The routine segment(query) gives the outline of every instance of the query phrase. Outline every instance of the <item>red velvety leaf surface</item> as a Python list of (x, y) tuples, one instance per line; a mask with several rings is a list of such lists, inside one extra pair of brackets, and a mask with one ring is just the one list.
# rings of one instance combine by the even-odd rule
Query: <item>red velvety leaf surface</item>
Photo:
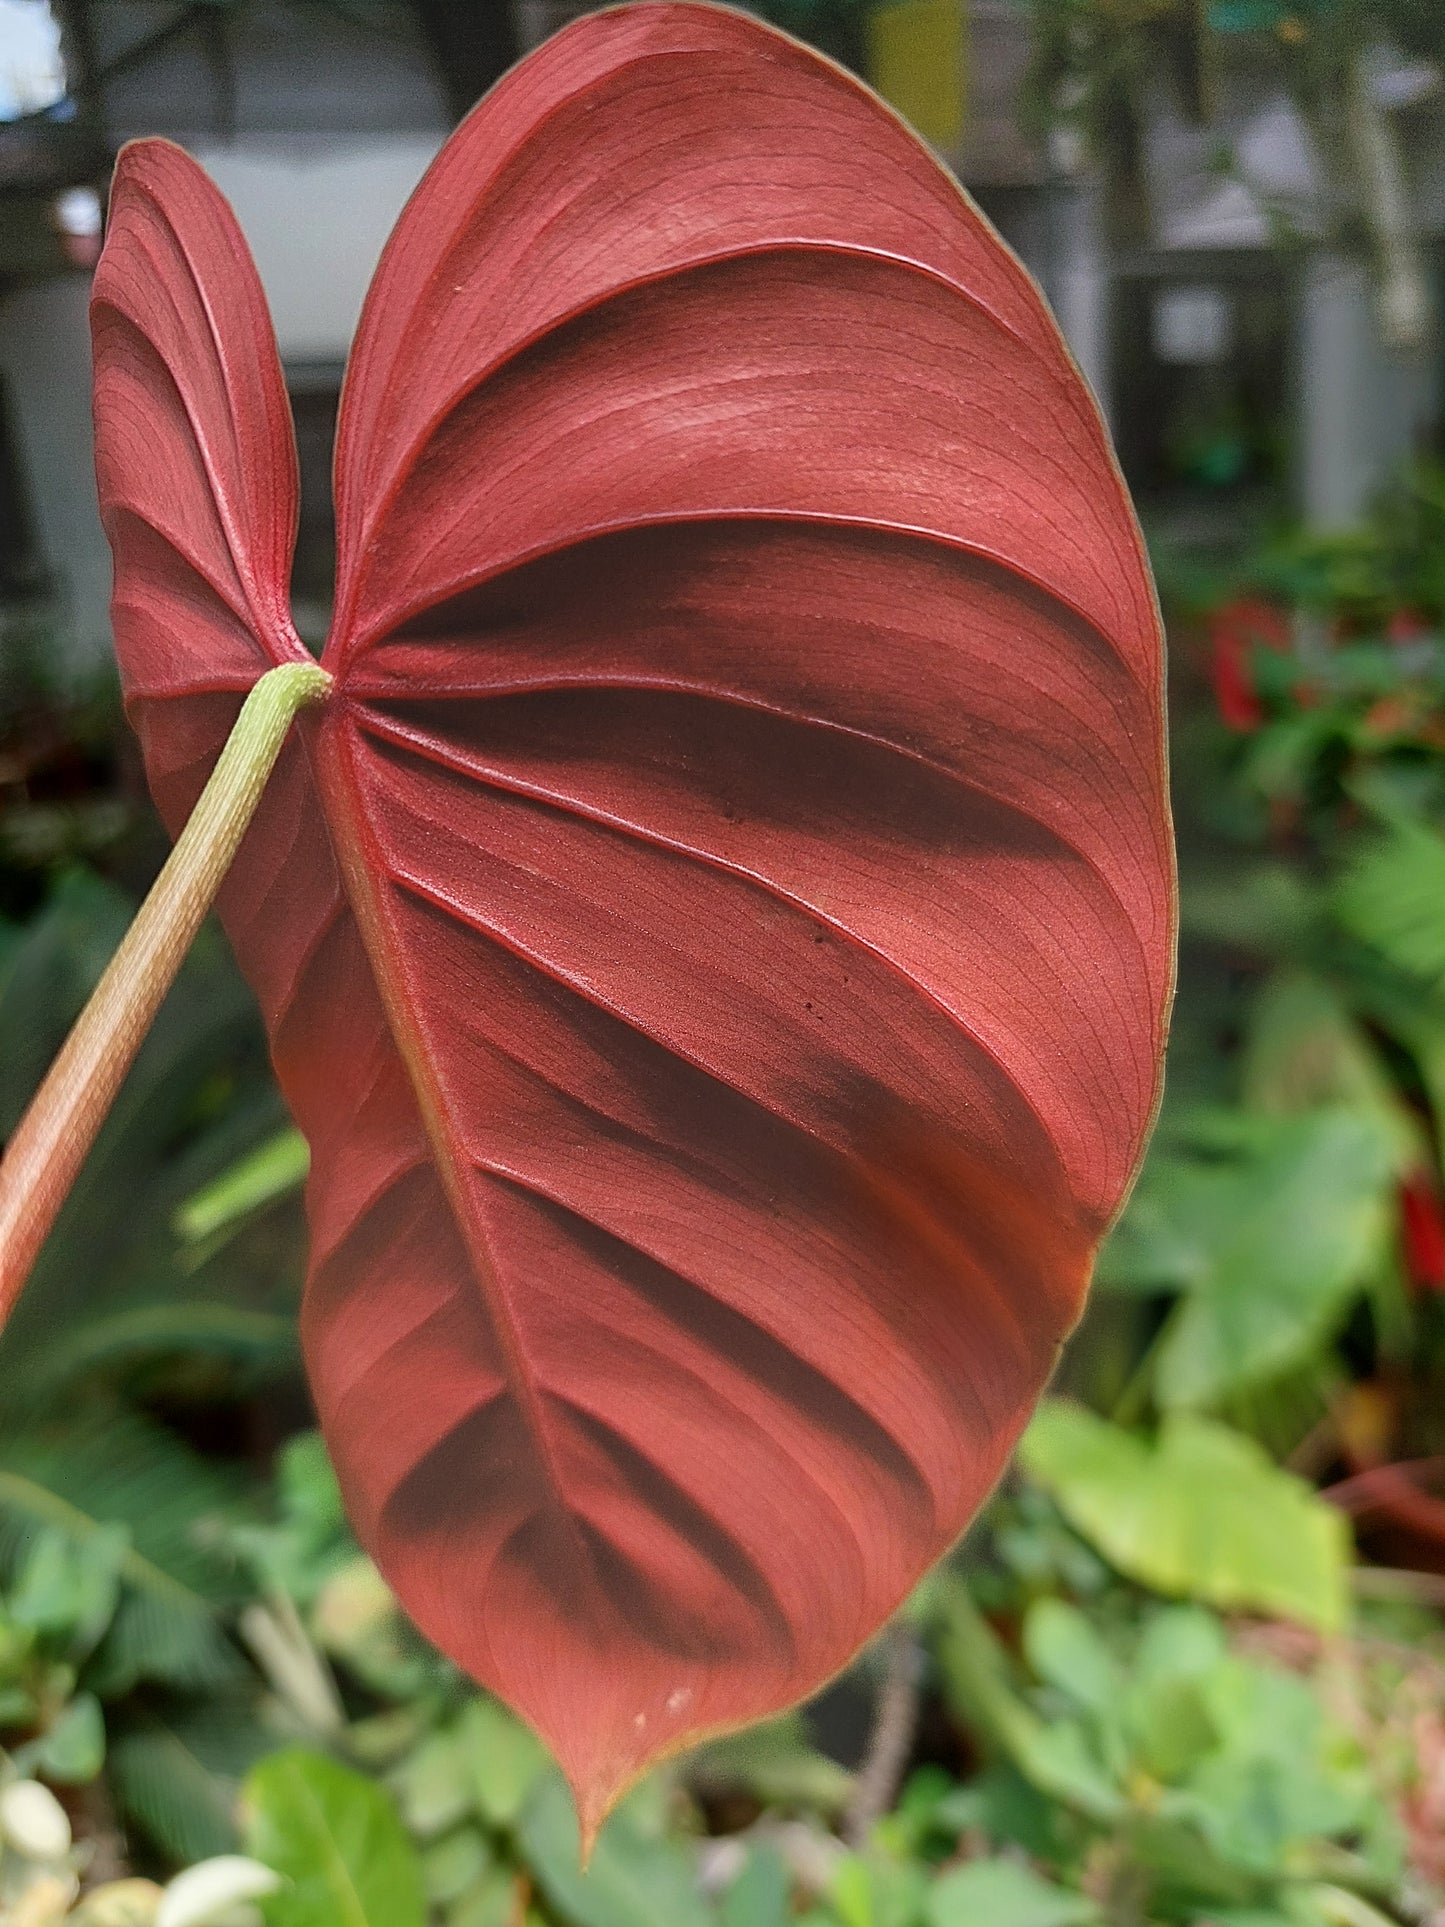
[[(223, 918), (265, 1010), (282, 1087), (313, 1148), (304, 1343), (321, 1418), (360, 1534), (422, 1628), (541, 1730), (570, 1774), (588, 1827), (649, 1760), (800, 1698), (847, 1661), (967, 1522), (997, 1476), (1080, 1306), (1095, 1246), (1133, 1174), (1156, 1099), (1174, 925), (1155, 608), (1136, 528), (1093, 407), (1028, 279), (913, 136), (850, 78), (742, 15), (666, 3), (584, 18), (512, 73), (450, 140), (403, 216), (374, 282), (346, 381), (337, 460), (341, 561), (328, 702), (302, 717), (222, 897)], [(117, 648), (156, 798), (173, 830), (188, 813), (246, 688), (268, 664), (303, 656), (284, 603), (296, 488), (290, 426), (262, 299), (239, 233), (213, 188), (178, 150), (146, 142), (123, 156), (95, 296), (98, 474), (117, 565)]]

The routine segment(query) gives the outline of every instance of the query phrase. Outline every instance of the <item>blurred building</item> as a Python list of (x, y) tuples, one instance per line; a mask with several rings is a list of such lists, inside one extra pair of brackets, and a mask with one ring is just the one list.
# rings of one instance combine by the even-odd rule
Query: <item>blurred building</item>
[[(106, 660), (109, 564), (91, 486), (86, 270), (98, 245), (104, 186), (117, 145), (136, 134), (163, 133), (198, 155), (236, 207), (266, 285), (296, 410), (304, 493), (295, 586), (303, 634), (323, 628), (332, 564), (328, 461), (340, 373), (366, 284), (390, 225), (454, 119), (519, 52), (586, 8), (572, 0), (32, 0), (0, 0), (0, 648), (14, 657), (28, 637), (62, 676)], [(1284, 497), (1321, 525), (1350, 521), (1409, 449), (1434, 433), (1440, 412), (1439, 331), (1432, 325), (1408, 355), (1385, 347), (1366, 268), (1324, 245), (1327, 170), (1289, 99), (1261, 82), (1244, 35), (1212, 128), (1192, 126), (1163, 84), (1147, 119), (1141, 202), (1124, 235), (1106, 216), (1099, 184), (1067, 139), (1026, 139), (1018, 108), (1030, 56), (1028, 0), (885, 0), (835, 16), (864, 23), (836, 53), (857, 63), (933, 141), (1042, 284), (1115, 429), (1126, 471), (1143, 499), (1186, 524), (1265, 513)], [(1445, 97), (1438, 72), (1381, 57), (1371, 81), (1405, 143), (1413, 218), (1433, 284), (1445, 225)], [(806, 29), (811, 0), (760, 0), (760, 10)]]
[[(0, 503), (11, 503), (0, 533), (0, 595), (49, 598), (58, 618), (44, 626), (70, 667), (104, 658), (108, 651), (109, 561), (91, 486), (85, 237), (66, 233), (66, 213), (98, 238), (101, 200), (115, 150), (128, 138), (159, 133), (186, 146), (208, 168), (238, 212), (264, 279), (293, 393), (305, 491), (296, 584), (308, 628), (323, 620), (331, 570), (329, 480), (326, 472), (340, 374), (365, 287), (389, 228), (461, 106), (458, 80), (472, 98), (515, 56), (512, 21), (502, 9), (433, 4), (433, 0), (312, 0), (309, 4), (211, 4), (210, 0), (0, 0)], [(46, 21), (62, 59), (47, 77), (40, 69)]]

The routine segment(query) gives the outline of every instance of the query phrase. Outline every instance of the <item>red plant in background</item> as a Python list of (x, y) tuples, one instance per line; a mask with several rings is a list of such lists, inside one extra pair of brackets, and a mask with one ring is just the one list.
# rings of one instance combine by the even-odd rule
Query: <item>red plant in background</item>
[[(922, 145), (849, 76), (742, 15), (663, 3), (587, 16), (512, 73), (451, 138), (404, 213), (375, 276), (346, 380), (335, 458), (340, 562), (328, 695), (292, 733), (220, 898), (225, 923), (266, 1015), (280, 1084), (313, 1149), (304, 1345), (320, 1415), (359, 1534), (423, 1630), (543, 1732), (569, 1773), (589, 1832), (627, 1781), (662, 1753), (796, 1701), (847, 1661), (963, 1527), (996, 1478), (1079, 1309), (1094, 1250), (1135, 1169), (1156, 1101), (1172, 958), (1173, 880), (1162, 758), (1160, 635), (1140, 538), (1096, 413), (1030, 281)], [(146, 141), (122, 155), (94, 298), (98, 476), (116, 564), (116, 643), (155, 798), (173, 830), (183, 823), (248, 690), (271, 665), (307, 660), (286, 608), (297, 494), (291, 423), (262, 293), (230, 210), (180, 150)]]
[(1445, 1216), (1437, 1184), (1429, 1172), (1421, 1167), (1399, 1185), (1401, 1233), (1408, 1276), (1417, 1289), (1435, 1291), (1445, 1289)]
[(1266, 717), (1254, 682), (1253, 656), (1261, 646), (1284, 653), (1290, 647), (1291, 637), (1288, 616), (1281, 608), (1258, 597), (1245, 595), (1234, 598), (1211, 613), (1207, 623), (1210, 646), (1210, 672), (1219, 714), (1229, 728), (1245, 734), (1260, 728)]
[(1386, 632), (1388, 640), (1393, 644), (1405, 648), (1436, 632), (1437, 626), (1428, 615), (1415, 608), (1402, 607), (1393, 611), (1388, 621)]

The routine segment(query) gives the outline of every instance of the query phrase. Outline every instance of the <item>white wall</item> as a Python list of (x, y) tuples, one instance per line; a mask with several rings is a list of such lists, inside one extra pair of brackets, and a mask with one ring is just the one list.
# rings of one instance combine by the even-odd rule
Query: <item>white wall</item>
[(0, 301), (0, 356), (43, 556), (60, 584), (61, 606), (54, 671), (60, 682), (104, 659), (111, 647), (108, 611), (111, 571), (109, 550), (100, 526), (94, 481), (90, 387), (91, 362), (87, 315), (89, 277), (76, 274), (20, 288)]
[(1322, 530), (1345, 529), (1358, 521), (1398, 471), (1435, 415), (1439, 402), (1434, 352), (1409, 358), (1389, 354), (1380, 338), (1371, 276), (1362, 263), (1320, 250), (1311, 255), (1301, 286), (1297, 364), (1300, 505), (1309, 525)]
[(269, 300), (283, 359), (340, 361), (346, 353), (369, 279), (394, 221), (439, 146), (441, 136), (412, 135), (374, 138), (340, 148), (333, 142), (241, 142), (225, 147), (197, 149), (197, 156), (232, 204), (248, 240)]

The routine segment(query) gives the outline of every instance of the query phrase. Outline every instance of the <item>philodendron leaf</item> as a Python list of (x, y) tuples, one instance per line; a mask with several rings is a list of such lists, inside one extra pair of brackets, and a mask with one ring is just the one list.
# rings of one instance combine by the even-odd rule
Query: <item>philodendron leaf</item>
[(247, 1850), (254, 1858), (281, 1875), (286, 1883), (264, 1902), (269, 1927), (422, 1927), (425, 1913), (421, 1872), (416, 1852), (383, 1788), (325, 1755), (293, 1747), (268, 1758), (254, 1768), (244, 1784), (243, 1809)]
[[(339, 568), (329, 694), (294, 730), (220, 900), (223, 918), (266, 1015), (281, 1085), (310, 1149), (311, 1267), (301, 1322), (316, 1403), (362, 1543), (423, 1631), (545, 1736), (578, 1793), (587, 1831), (648, 1761), (799, 1700), (850, 1658), (958, 1533), (992, 1485), (1079, 1310), (1095, 1245), (1133, 1174), (1154, 1108), (1171, 974), (1173, 883), (1163, 771), (1159, 623), (1138, 533), (1097, 412), (1033, 286), (932, 155), (858, 82), (742, 13), (666, 1), (588, 14), (511, 73), (452, 137), (403, 213), (371, 288), (345, 384), (336, 455)], [(183, 823), (245, 693), (270, 666), (308, 661), (286, 607), (297, 481), (286, 395), (262, 293), (231, 211), (179, 149), (143, 141), (121, 157), (94, 297), (98, 479), (116, 562), (115, 626), (129, 709), (166, 822)]]
[(1346, 1616), (1349, 1533), (1343, 1518), (1303, 1481), (1273, 1464), (1252, 1440), (1219, 1424), (1183, 1414), (1167, 1420), (1152, 1444), (1076, 1406), (1052, 1399), (1041, 1406), (1020, 1447), (1020, 1460), (1029, 1474), (1050, 1490), (1070, 1523), (1123, 1573), (1160, 1592), (1290, 1618), (1326, 1631), (1339, 1631)]

